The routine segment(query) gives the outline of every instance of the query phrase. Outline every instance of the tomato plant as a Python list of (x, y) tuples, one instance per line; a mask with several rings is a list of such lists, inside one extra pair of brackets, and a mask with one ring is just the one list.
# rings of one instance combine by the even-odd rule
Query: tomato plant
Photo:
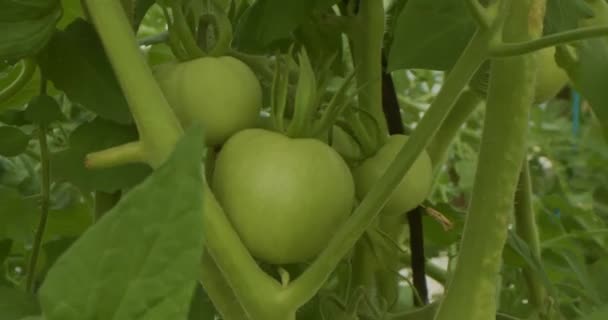
[(346, 319), (480, 319), (592, 320), (606, 318), (608, 250), (608, 148), (608, 90), (608, 3), (604, 0), (329, 0), (325, 1), (235, 0), (0, 0), (0, 45), (0, 318), (21, 320), (156, 319), (289, 320)]

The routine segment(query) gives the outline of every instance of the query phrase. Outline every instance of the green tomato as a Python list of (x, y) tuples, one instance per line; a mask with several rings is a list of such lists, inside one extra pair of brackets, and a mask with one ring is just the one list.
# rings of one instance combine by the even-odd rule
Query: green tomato
[(565, 70), (559, 67), (556, 62), (554, 56), (556, 50), (554, 46), (537, 51), (537, 66), (535, 92), (535, 103), (541, 103), (549, 100), (556, 96), (559, 92), (567, 83), (569, 78)]
[(355, 199), (355, 189), (352, 175), (343, 159), (330, 147), (317, 139), (293, 139), (278, 133), (262, 129), (247, 129), (237, 133), (227, 141), (218, 155), (212, 183), (214, 192), (236, 231), (252, 254), (263, 261), (274, 264), (284, 264), (304, 262), (314, 258), (326, 245), (336, 230), (350, 215)]
[(187, 127), (195, 123), (201, 123), (205, 133), (206, 143), (212, 147), (223, 143), (232, 135), (241, 130), (255, 126), (262, 104), (262, 91), (260, 83), (249, 67), (242, 62), (232, 57), (205, 57), (181, 63), (170, 63), (161, 65), (155, 68), (155, 75), (161, 88), (181, 123)]
[[(430, 191), (432, 182), (432, 164), (430, 158), (427, 153), (423, 151), (403, 178), (390, 197), (382, 211), (383, 215), (393, 216), (406, 213), (408, 211), (413, 209), (425, 200)], [(406, 142), (408, 137), (404, 135), (392, 135), (384, 146), (381, 147), (375, 155), (365, 160), (359, 167), (355, 168), (353, 174), (355, 179), (356, 193), (360, 199), (364, 197), (381, 177), (394, 159)]]

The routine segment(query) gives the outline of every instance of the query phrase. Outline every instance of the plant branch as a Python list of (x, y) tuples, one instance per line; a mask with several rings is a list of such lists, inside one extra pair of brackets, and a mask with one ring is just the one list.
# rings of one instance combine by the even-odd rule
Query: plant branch
[[(47, 139), (47, 125), (41, 124), (38, 129), (38, 136), (40, 151), (41, 177), (41, 185), (40, 206), (41, 216), (36, 231), (32, 251), (28, 265), (26, 284), (27, 291), (34, 294), (36, 290), (36, 276), (37, 264), (40, 252), (43, 242), (43, 238), (47, 223), (49, 211), (50, 199), (50, 156)], [(46, 79), (41, 78), (41, 93), (42, 95), (46, 94)]]
[(445, 161), (448, 149), (460, 129), (470, 115), (483, 101), (482, 97), (477, 93), (470, 89), (466, 89), (461, 95), (439, 130), (435, 135), (431, 143), (427, 149), (427, 151), (432, 161), (434, 174), (436, 174)]
[[(538, 229), (532, 201), (533, 194), (528, 162), (525, 158), (519, 179), (518, 189), (515, 195), (515, 216), (516, 232), (527, 244), (533, 257), (541, 262), (541, 253)], [(540, 313), (544, 312), (544, 308), (547, 296), (542, 280), (538, 276), (536, 272), (527, 266), (523, 268), (530, 295), (530, 302)]]
[(545, 36), (537, 39), (523, 42), (509, 43), (502, 43), (491, 45), (490, 56), (494, 58), (521, 55), (533, 52), (544, 48), (556, 46), (590, 38), (599, 37), (608, 35), (608, 26), (597, 26), (593, 27), (589, 27), (579, 28)]
[(487, 53), (488, 33), (476, 33), (459, 59), (440, 92), (419, 124), (382, 177), (364, 198), (346, 223), (339, 228), (324, 250), (302, 275), (287, 287), (286, 297), (294, 306), (299, 307), (312, 298), (320, 288), (341, 260), (351, 249), (375, 218), (388, 199), (391, 193), (411, 166), (420, 153), (424, 150), (428, 143), (451, 109), (464, 87), (484, 60)]
[[(494, 319), (497, 309), (499, 276), (502, 263), (501, 257), (506, 240), (517, 183), (525, 153), (529, 111), (534, 99), (534, 88), (536, 61), (532, 54), (492, 60), (490, 80), (478, 165), (475, 175), (472, 199), (467, 214), (456, 265), (446, 293), (435, 316), (435, 320), (462, 319)], [(541, 35), (542, 17), (529, 18), (533, 14), (537, 14), (536, 10), (543, 0), (513, 1), (502, 31), (505, 38), (510, 41), (518, 41), (532, 39)], [(540, 25), (531, 24), (538, 21)]]
[(119, 1), (111, 0), (85, 0), (92, 21), (100, 37), (127, 101), (136, 123), (142, 145), (146, 155), (146, 162), (155, 168), (159, 166), (170, 154), (183, 131), (180, 124), (168, 103), (139, 49), (135, 35)]
[(236, 298), (232, 289), (228, 284), (215, 262), (206, 249), (203, 254), (201, 265), (201, 274), (200, 281), (203, 287), (216, 309), (224, 320), (249, 320), (250, 318), (245, 312), (245, 311)]
[(23, 65), (19, 74), (15, 80), (8, 86), (4, 90), (0, 91), (0, 103), (9, 99), (17, 93), (26, 85), (33, 76), (36, 70), (37, 65), (33, 59), (23, 59), (21, 63)]
[(466, 5), (469, 9), (469, 11), (475, 20), (479, 28), (484, 29), (489, 28), (492, 24), (492, 17), (487, 10), (487, 9), (482, 6), (478, 0), (465, 0)]
[(85, 167), (90, 168), (100, 168), (113, 167), (126, 164), (142, 162), (145, 162), (145, 156), (142, 143), (138, 141), (121, 145), (100, 151), (87, 154), (85, 160)]
[(359, 105), (373, 115), (377, 122), (383, 135), (387, 133), (387, 125), (382, 112), (382, 98), (381, 94), (382, 90), (382, 70), (381, 66), (384, 31), (384, 13), (383, 2), (378, 0), (364, 0), (360, 1), (357, 15), (353, 19), (353, 24), (348, 34), (351, 41), (351, 48), (354, 65), (357, 66), (357, 86), (364, 88), (359, 93)]

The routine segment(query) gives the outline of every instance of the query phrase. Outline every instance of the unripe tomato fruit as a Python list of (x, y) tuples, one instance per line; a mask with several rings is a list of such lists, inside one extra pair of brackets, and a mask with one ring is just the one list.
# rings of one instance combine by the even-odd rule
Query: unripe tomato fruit
[(238, 131), (255, 126), (262, 104), (262, 91), (260, 83), (250, 68), (244, 63), (234, 58), (227, 57), (206, 57), (184, 62), (163, 64), (155, 68), (155, 76), (169, 103), (175, 111), (178, 118), (182, 124), (187, 127), (196, 122), (201, 123), (205, 132), (206, 144), (210, 146), (215, 146), (221, 144)]
[[(382, 211), (383, 215), (393, 216), (406, 213), (408, 211), (413, 209), (425, 200), (430, 191), (432, 182), (432, 166), (431, 159), (424, 150), (415, 161), (392, 194)], [(404, 135), (392, 135), (384, 146), (381, 147), (375, 155), (365, 160), (361, 165), (354, 169), (353, 175), (355, 180), (357, 198), (363, 198), (380, 178), (399, 152), (406, 142), (408, 137)]]
[(537, 51), (537, 64), (535, 92), (535, 103), (541, 103), (549, 100), (556, 96), (563, 87), (565, 86), (569, 79), (566, 71), (559, 67), (556, 62), (554, 56), (556, 50), (554, 46)]
[(347, 165), (337, 152), (327, 145), (315, 139), (293, 139), (278, 133), (262, 129), (246, 129), (235, 134), (225, 143), (218, 155), (212, 181), (212, 187), (218, 200), (241, 239), (255, 257), (272, 264), (284, 264), (304, 262), (313, 258), (324, 248), (336, 229), (348, 218), (354, 205), (355, 193), (353, 177)]

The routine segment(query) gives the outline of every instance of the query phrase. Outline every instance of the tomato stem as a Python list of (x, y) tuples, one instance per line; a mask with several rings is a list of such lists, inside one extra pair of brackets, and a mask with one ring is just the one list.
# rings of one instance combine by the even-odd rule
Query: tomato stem
[[(513, 201), (521, 167), (525, 153), (529, 110), (534, 101), (535, 59), (533, 54), (492, 60), (489, 89), (478, 164), (470, 207), (468, 211), (455, 269), (446, 293), (435, 317), (436, 320), (494, 319), (497, 309), (497, 283), (502, 262), (502, 251), (507, 238), (508, 226), (513, 206)], [(505, 21), (503, 37), (507, 40), (525, 40), (540, 36), (542, 32), (542, 17), (544, 13), (544, 0), (520, 0), (512, 2)], [(538, 13), (538, 19), (529, 18)]]
[(593, 26), (573, 29), (545, 36), (541, 38), (522, 42), (502, 43), (494, 44), (490, 51), (491, 57), (506, 57), (526, 54), (546, 48), (570, 43), (590, 38), (608, 36), (608, 26)]
[(103, 168), (112, 167), (132, 163), (145, 162), (145, 156), (142, 143), (138, 141), (136, 142), (132, 142), (107, 149), (100, 151), (87, 154), (85, 160), (85, 167), (90, 168)]
[[(47, 223), (49, 211), (50, 199), (50, 183), (51, 179), (50, 174), (50, 154), (47, 139), (47, 125), (41, 124), (38, 129), (38, 135), (40, 148), (41, 178), (41, 200), (40, 207), (41, 213), (39, 222), (36, 231), (32, 251), (28, 265), (26, 281), (26, 285), (27, 291), (33, 294), (36, 290), (36, 275), (38, 259), (43, 242), (43, 238)], [(41, 79), (42, 83), (46, 83), (46, 79)]]
[(205, 250), (201, 261), (201, 276), (200, 281), (207, 294), (218, 312), (224, 320), (248, 320), (251, 318), (246, 315), (245, 311), (236, 298), (232, 289), (216, 264), (209, 254), (207, 250)]
[[(374, 186), (356, 209), (347, 222), (340, 227), (325, 249), (301, 276), (297, 279), (287, 288), (286, 299), (295, 306), (299, 307), (314, 296), (341, 260), (348, 252), (374, 220), (394, 189), (419, 155), (425, 148), (434, 134), (449, 112), (463, 89), (485, 58), (489, 41), (489, 34), (481, 32), (475, 34), (456, 64), (438, 95), (419, 124), (380, 180)], [(380, 68), (380, 59), (376, 63)]]
[(175, 27), (175, 31), (190, 59), (201, 57), (205, 55), (204, 51), (200, 48), (196, 42), (191, 30), (187, 23), (182, 7), (182, 1), (169, 1), (170, 5), (173, 15), (173, 26)]
[(382, 50), (384, 35), (385, 17), (383, 1), (373, 0), (363, 0), (359, 2), (359, 10), (357, 14), (353, 19), (352, 27), (348, 34), (351, 40), (351, 48), (354, 65), (357, 66), (357, 86), (363, 88), (359, 92), (359, 105), (371, 113), (374, 117), (379, 125), (383, 135), (387, 135), (387, 125), (382, 110), (381, 82), (382, 72), (381, 61), (382, 63)]
[[(529, 169), (528, 160), (525, 158), (521, 171), (518, 188), (515, 195), (515, 218), (516, 232), (527, 244), (533, 257), (541, 262), (541, 253), (539, 236), (535, 213), (533, 206), (533, 199), (532, 186)], [(547, 293), (541, 280), (533, 269), (528, 266), (524, 268), (524, 276), (526, 280), (530, 297), (530, 302), (539, 312), (543, 313), (547, 297)]]
[(433, 172), (436, 173), (443, 164), (447, 155), (448, 148), (462, 126), (471, 114), (483, 101), (482, 97), (477, 93), (471, 89), (467, 89), (462, 93), (440, 128), (434, 136), (432, 141), (428, 147), (427, 151), (433, 163)]
[(161, 164), (170, 154), (183, 131), (176, 117), (164, 96), (138, 46), (134, 33), (119, 1), (111, 0), (85, 0), (92, 21), (100, 37), (135, 120), (146, 157), (146, 162), (155, 167)]

